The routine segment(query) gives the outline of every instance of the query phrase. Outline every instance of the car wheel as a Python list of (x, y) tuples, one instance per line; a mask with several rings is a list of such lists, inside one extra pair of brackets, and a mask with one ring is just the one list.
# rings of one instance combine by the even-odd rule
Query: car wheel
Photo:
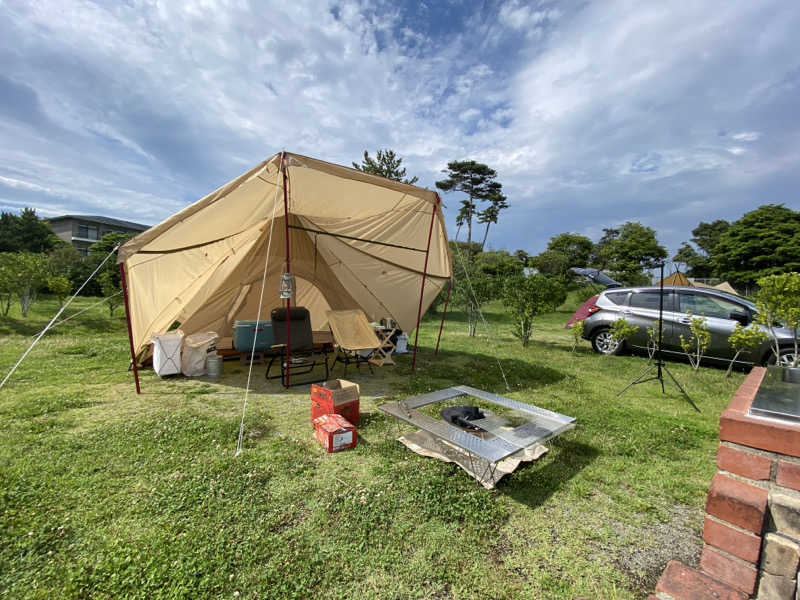
[(794, 363), (795, 358), (795, 354), (793, 349), (780, 349), (780, 356), (779, 360), (780, 361), (776, 361), (774, 351), (770, 355), (768, 362), (769, 365), (774, 365), (777, 363), (782, 367), (791, 367)]
[(609, 328), (604, 327), (592, 334), (591, 340), (592, 346), (595, 352), (606, 355), (615, 355), (621, 352), (623, 344), (614, 339)]

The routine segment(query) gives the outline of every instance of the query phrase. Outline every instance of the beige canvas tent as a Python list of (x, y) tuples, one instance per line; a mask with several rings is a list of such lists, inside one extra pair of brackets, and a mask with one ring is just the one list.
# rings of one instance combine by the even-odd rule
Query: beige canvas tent
[(738, 295), (734, 288), (727, 282), (723, 282), (714, 286), (698, 281), (690, 281), (685, 275), (678, 271), (663, 279), (663, 286), (680, 286), (715, 289)]
[(281, 274), (290, 271), (296, 279), (296, 294), (291, 304), (309, 308), (313, 330), (326, 328), (326, 311), (361, 308), (371, 321), (390, 316), (407, 332), (416, 328), (419, 317), (452, 278), (452, 264), (440, 199), (436, 192), (295, 154), (280, 153), (122, 246), (118, 254), (127, 301), (132, 354), (140, 357), (149, 351), (150, 338), (167, 331), (177, 321), (184, 333), (216, 331), (224, 344), (230, 342), (234, 321), (256, 319), (265, 267), (267, 271), (261, 319), (268, 318), (271, 309), (282, 305), (279, 295)]
[(691, 282), (679, 271), (677, 271), (671, 275), (667, 277), (663, 280), (663, 286), (692, 286)]
[(738, 295), (738, 292), (726, 281), (721, 283), (714, 286), (712, 286), (716, 289), (727, 292), (733, 294)]

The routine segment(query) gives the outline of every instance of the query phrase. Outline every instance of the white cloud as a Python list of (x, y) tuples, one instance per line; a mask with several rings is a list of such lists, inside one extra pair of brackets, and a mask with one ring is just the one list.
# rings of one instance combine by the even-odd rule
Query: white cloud
[(735, 134), (731, 136), (733, 140), (740, 141), (751, 142), (760, 139), (760, 132), (748, 131), (750, 132), (743, 132)]

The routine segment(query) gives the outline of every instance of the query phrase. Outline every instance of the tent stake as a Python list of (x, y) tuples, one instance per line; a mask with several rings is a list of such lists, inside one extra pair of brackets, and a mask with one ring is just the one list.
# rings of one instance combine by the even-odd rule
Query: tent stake
[(436, 195), (437, 201), (433, 208), (432, 213), (426, 250), (425, 257), (419, 304), (415, 335), (414, 352), (412, 362), (412, 371), (415, 371), (418, 342), (419, 330), (421, 318), (421, 313), (425, 286), (427, 273), (427, 268), (432, 232), (436, 214), (436, 210), (440, 200), (438, 194)]
[(132, 327), (130, 317), (129, 302), (127, 290), (127, 286), (124, 263), (120, 263), (119, 268), (120, 268), (121, 284), (123, 293), (127, 326), (129, 337), (130, 350), (135, 382), (137, 395), (141, 395), (140, 383), (132, 333)]
[[(283, 190), (286, 248), (286, 270), (287, 274), (291, 274), (290, 257), (289, 218), (286, 168), (285, 159), (285, 152), (281, 152), (281, 166), (283, 185)], [(287, 335), (286, 358), (286, 376), (284, 384), (286, 388), (290, 387), (291, 353), (291, 298), (286, 298), (287, 320)]]
[(435, 352), (435, 356), (438, 356), (439, 347), (443, 328), (448, 307), (451, 295), (453, 284), (452, 278), (449, 283), (447, 296), (443, 311), (442, 319), (441, 320), (439, 333), (437, 339), (436, 349)]

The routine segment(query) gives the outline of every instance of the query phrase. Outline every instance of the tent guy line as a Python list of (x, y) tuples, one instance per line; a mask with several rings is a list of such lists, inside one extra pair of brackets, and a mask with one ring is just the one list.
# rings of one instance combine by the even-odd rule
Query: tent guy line
[[(257, 335), (254, 335), (249, 359), (248, 374), (243, 404), (242, 414), (237, 444), (237, 449), (234, 457), (238, 457), (243, 452), (243, 437), (245, 425), (245, 418), (247, 406), (253, 366), (257, 341)], [(275, 199), (273, 202), (273, 210), (270, 225), (270, 229), (267, 246), (257, 313), (257, 325), (261, 320), (261, 316), (263, 304), (264, 291), (267, 277), (272, 237), (274, 228), (276, 206), (279, 189), (276, 185), (275, 194)], [(270, 191), (266, 191), (264, 198), (265, 201)], [(283, 156), (281, 159), (281, 168), (283, 168)]]

